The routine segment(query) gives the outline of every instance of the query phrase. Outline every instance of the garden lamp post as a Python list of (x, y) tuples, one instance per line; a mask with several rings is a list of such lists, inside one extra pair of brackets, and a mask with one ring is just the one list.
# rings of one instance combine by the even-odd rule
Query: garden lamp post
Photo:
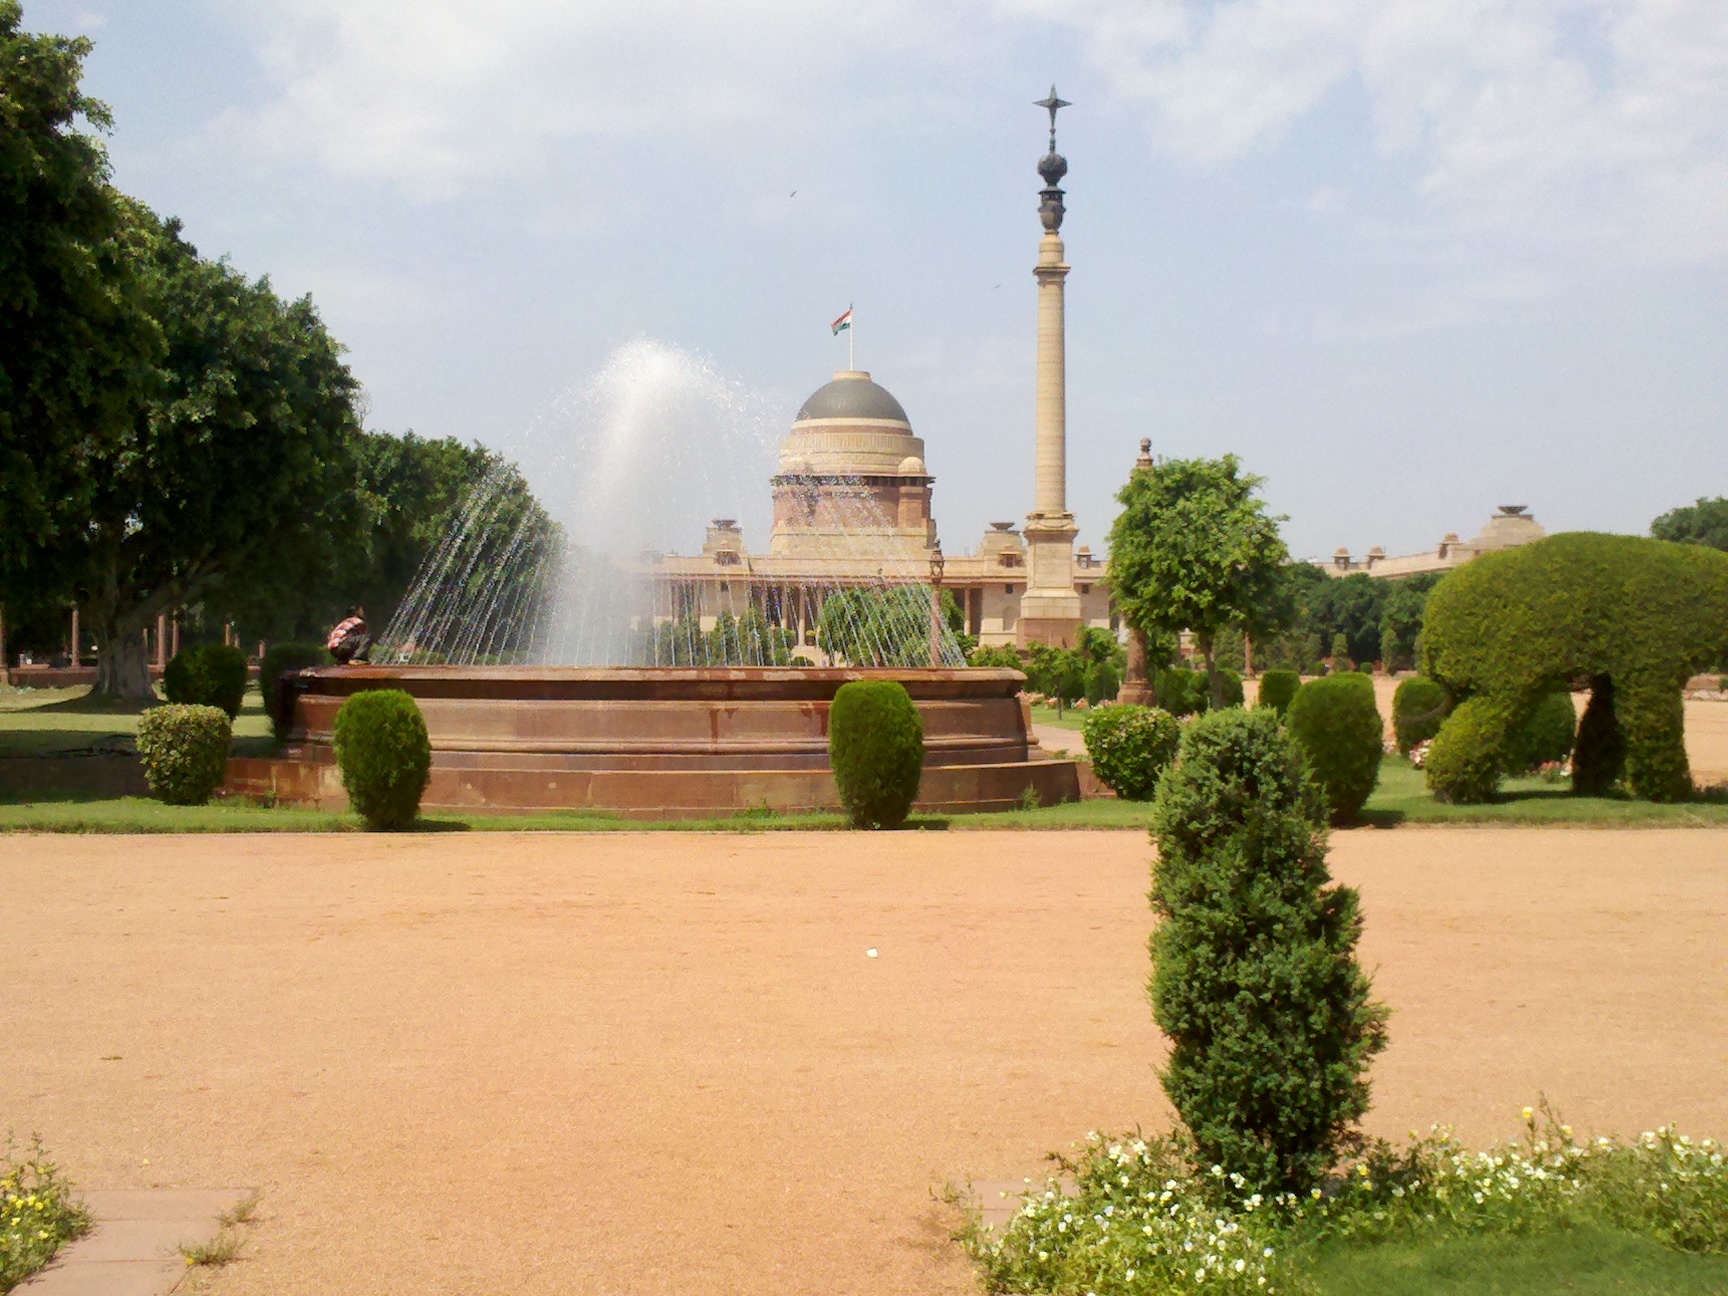
[(940, 596), (945, 563), (939, 539), (931, 550), (929, 561), (930, 585), (930, 613), (929, 638), (930, 666), (934, 668), (942, 666), (941, 643), (941, 619)]

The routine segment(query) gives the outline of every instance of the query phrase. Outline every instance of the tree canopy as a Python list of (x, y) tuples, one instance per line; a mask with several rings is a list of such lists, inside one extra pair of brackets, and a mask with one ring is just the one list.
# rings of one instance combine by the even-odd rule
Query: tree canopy
[(323, 579), (333, 566), (345, 493), (351, 489), (350, 438), (359, 431), (354, 405), (358, 387), (308, 298), (284, 303), (264, 280), (250, 281), (225, 263), (204, 260), (181, 236), (178, 221), (161, 222), (138, 206), (144, 298), (166, 341), (166, 351), (92, 489), (87, 524), (60, 544), (76, 560), (74, 590), (99, 640), (98, 690), (136, 699), (152, 696), (140, 631), (161, 612), (200, 600), (233, 614), (265, 608)]
[(1269, 514), (1255, 492), (1262, 479), (1242, 472), (1234, 454), (1217, 459), (1164, 459), (1135, 471), (1117, 496), (1123, 508), (1111, 527), (1109, 583), (1116, 606), (1132, 627), (1149, 636), (1190, 630), (1206, 663), (1214, 705), (1222, 707), (1224, 680), (1215, 660), (1215, 636), (1227, 625), (1260, 634), (1283, 625), (1294, 615), (1283, 570), (1289, 558), (1278, 528), (1283, 518)]
[(129, 425), (161, 341), (141, 302), (131, 254), (127, 203), (108, 183), (108, 160), (99, 139), (77, 127), (107, 128), (109, 111), (78, 86), (89, 40), (23, 32), (17, 0), (0, 0), (0, 601), (19, 604), (64, 583), (63, 544), (81, 529), (116, 442)]
[(1676, 508), (1656, 518), (1651, 525), (1651, 535), (1658, 539), (1684, 543), (1700, 544), (1728, 551), (1728, 497), (1698, 498), (1693, 505)]

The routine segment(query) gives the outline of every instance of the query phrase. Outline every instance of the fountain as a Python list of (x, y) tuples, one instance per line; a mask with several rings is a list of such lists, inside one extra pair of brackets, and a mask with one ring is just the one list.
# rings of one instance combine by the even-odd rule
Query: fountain
[[(827, 704), (847, 680), (888, 676), (903, 682), (924, 718), (927, 758), (918, 805), (928, 810), (1009, 809), (1032, 792), (1046, 805), (1078, 796), (1076, 765), (1045, 757), (1031, 740), (1020, 671), (968, 668), (951, 631), (934, 619), (930, 549), (885, 512), (869, 480), (782, 450), (777, 474), (769, 402), (725, 380), (690, 354), (642, 338), (620, 349), (592, 381), (566, 394), (539, 419), (517, 454), (535, 490), (530, 498), (516, 469), (501, 470), (471, 490), (456, 524), (429, 556), (365, 665), (317, 668), (298, 674), (291, 736), (279, 758), (231, 760), (227, 791), (327, 807), (344, 801), (331, 747), (334, 717), (345, 697), (364, 688), (401, 687), (417, 698), (433, 741), (433, 769), (424, 805), (517, 810), (586, 807), (652, 817), (837, 807), (826, 751)], [(801, 582), (794, 596), (746, 563), (737, 513), (772, 477), (778, 510), (803, 511)], [(676, 553), (702, 517), (712, 518), (700, 559)], [(841, 374), (843, 395), (869, 386), (867, 376)], [(683, 570), (707, 574), (703, 583), (672, 578)]]

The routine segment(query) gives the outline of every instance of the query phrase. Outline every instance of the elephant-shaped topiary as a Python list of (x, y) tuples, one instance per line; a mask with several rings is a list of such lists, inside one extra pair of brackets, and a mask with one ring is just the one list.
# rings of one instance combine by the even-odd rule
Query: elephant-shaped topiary
[(1656, 801), (1682, 800), (1694, 792), (1683, 741), (1683, 690), (1688, 677), (1728, 652), (1728, 553), (1702, 546), (1596, 533), (1570, 533), (1475, 558), (1437, 584), (1426, 605), (1420, 648), (1425, 671), (1465, 699), (1439, 729), (1424, 764), (1430, 789), (1442, 800), (1480, 801), (1492, 795), (1509, 758), (1508, 741), (1546, 695), (1587, 678), (1592, 696), (1580, 723), (1573, 758), (1573, 791), (1597, 796), (1625, 780), (1633, 796)]

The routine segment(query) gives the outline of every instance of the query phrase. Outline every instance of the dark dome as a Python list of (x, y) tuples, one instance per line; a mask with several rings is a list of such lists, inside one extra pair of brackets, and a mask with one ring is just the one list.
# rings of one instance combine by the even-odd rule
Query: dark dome
[(852, 418), (893, 420), (909, 424), (906, 414), (897, 399), (862, 371), (842, 371), (834, 379), (817, 390), (802, 405), (795, 420)]

